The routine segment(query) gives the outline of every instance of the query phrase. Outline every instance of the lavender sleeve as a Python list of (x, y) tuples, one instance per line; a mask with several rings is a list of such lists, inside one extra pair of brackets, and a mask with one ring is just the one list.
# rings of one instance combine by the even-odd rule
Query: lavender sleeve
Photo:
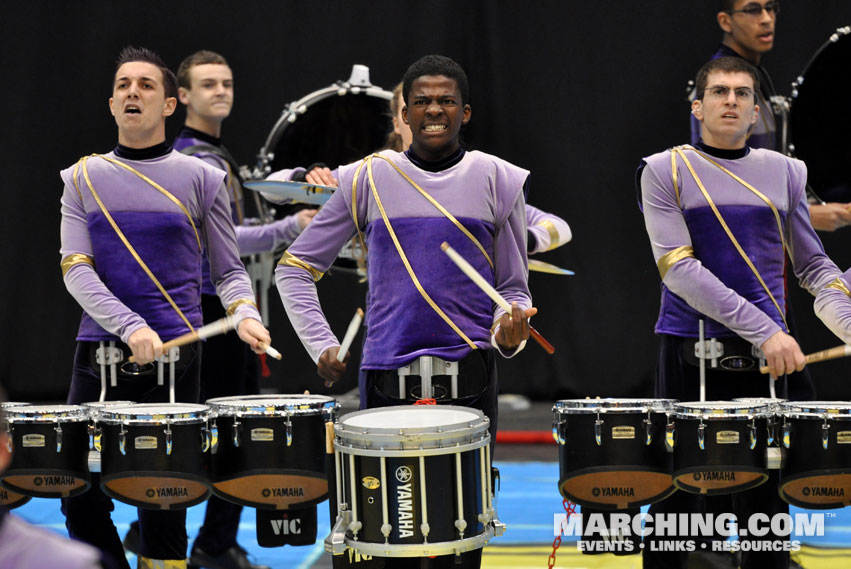
[[(675, 263), (665, 274), (662, 280), (669, 290), (683, 299), (695, 309), (722, 324), (756, 346), (760, 346), (780, 329), (774, 321), (757, 307), (724, 284), (697, 259), (690, 255)], [(666, 254), (680, 247), (692, 246), (690, 235), (682, 211), (678, 205), (672, 188), (661, 181), (651, 167), (646, 166), (641, 175), (642, 201), (646, 228), (656, 262)]]
[(568, 242), (572, 239), (572, 233), (570, 228), (565, 220), (551, 213), (545, 212), (526, 203), (525, 210), (528, 231), (535, 237), (535, 245), (533, 250), (529, 251), (530, 254), (537, 253), (554, 249)]
[(268, 224), (254, 225), (239, 225), (234, 227), (240, 254), (244, 256), (257, 253), (271, 252), (286, 244), (292, 243), (299, 234), (301, 229), (296, 215), (291, 215)]
[[(285, 309), (292, 325), (314, 362), (329, 348), (340, 345), (321, 309), (312, 273), (302, 268), (279, 263), (275, 272), (277, 286)], [(307, 227), (288, 249), (286, 253), (321, 273), (328, 269), (345, 243), (351, 238), (355, 231), (349, 208), (341, 192), (336, 192), (322, 208)]]
[[(83, 309), (87, 313), (105, 330), (118, 336), (126, 343), (131, 335), (136, 331), (147, 326), (145, 320), (119, 300), (106, 286), (92, 266), (85, 263), (79, 263), (72, 266), (65, 274), (63, 278), (67, 290)], [(81, 254), (91, 258), (93, 254), (84, 208), (77, 193), (67, 179), (61, 200), (61, 225), (60, 229), (61, 241), (60, 255), (63, 260), (70, 255)]]
[[(210, 199), (201, 228), (205, 243), (205, 248), (210, 264), (212, 282), (215, 284), (217, 293), (226, 308), (238, 300), (255, 298), (248, 275), (239, 257), (239, 251), (232, 221), (229, 199), (224, 183), (219, 181), (218, 190), (214, 192)], [(247, 316), (261, 321), (257, 308), (250, 304), (240, 304), (234, 313), (238, 321)]]
[[(832, 287), (828, 287), (821, 290), (817, 295), (814, 306), (816, 314), (830, 330), (846, 344), (851, 344), (851, 299), (846, 292)], [(842, 284), (847, 290), (851, 275), (848, 270), (842, 276)]]

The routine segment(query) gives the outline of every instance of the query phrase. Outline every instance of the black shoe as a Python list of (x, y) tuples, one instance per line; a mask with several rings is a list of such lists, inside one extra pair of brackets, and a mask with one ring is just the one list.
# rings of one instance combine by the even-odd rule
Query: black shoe
[(123, 540), (122, 544), (125, 550), (138, 556), (140, 535), (139, 525), (138, 521), (133, 521), (130, 525), (129, 529)]
[(271, 569), (269, 566), (252, 564), (248, 559), (246, 550), (236, 544), (219, 555), (215, 556), (208, 554), (196, 546), (193, 547), (191, 553), (188, 564), (188, 569)]

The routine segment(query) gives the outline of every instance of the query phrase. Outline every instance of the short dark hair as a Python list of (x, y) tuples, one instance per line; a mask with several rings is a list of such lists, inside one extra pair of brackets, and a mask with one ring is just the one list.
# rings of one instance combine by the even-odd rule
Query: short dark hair
[(759, 93), (760, 87), (759, 77), (756, 68), (743, 58), (735, 56), (726, 56), (709, 61), (701, 67), (697, 74), (695, 82), (696, 92), (696, 99), (701, 100), (707, 87), (708, 76), (713, 72), (719, 71), (726, 73), (730, 73), (743, 72), (748, 74), (752, 77), (754, 86), (754, 102), (757, 102), (757, 93)]
[(182, 87), (187, 89), (191, 89), (190, 69), (196, 65), (209, 64), (220, 64), (228, 66), (226, 59), (221, 55), (215, 52), (207, 50), (200, 50), (185, 58), (180, 64), (177, 71), (177, 81), (178, 87)]
[(735, 7), (736, 0), (720, 0), (719, 5), (719, 11), (724, 12), (731, 12)]
[(460, 65), (448, 57), (437, 55), (427, 55), (416, 61), (408, 68), (403, 77), (403, 92), (405, 100), (407, 103), (413, 81), (422, 76), (443, 76), (455, 80), (461, 95), (461, 104), (468, 104), (469, 96), (469, 89), (467, 75)]
[(159, 68), (161, 72), (163, 80), (163, 84), (166, 97), (177, 97), (177, 82), (174, 74), (157, 54), (148, 48), (143, 47), (125, 46), (121, 51), (116, 61), (115, 72), (113, 78), (113, 82), (117, 73), (121, 66), (127, 63), (139, 61), (149, 63)]

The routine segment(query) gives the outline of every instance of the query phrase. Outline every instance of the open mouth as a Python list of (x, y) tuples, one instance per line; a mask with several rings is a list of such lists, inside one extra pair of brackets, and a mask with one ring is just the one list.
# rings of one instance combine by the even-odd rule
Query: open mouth
[(773, 32), (766, 32), (768, 33), (760, 34), (758, 37), (759, 40), (765, 43), (769, 43), (773, 41), (773, 36), (774, 36)]
[(738, 115), (737, 114), (728, 112), (729, 113), (726, 113), (722, 114), (721, 118), (724, 119), (734, 119), (732, 120), (738, 119)]
[(124, 113), (129, 114), (141, 114), (141, 110), (138, 106), (134, 105), (128, 105), (125, 109)]

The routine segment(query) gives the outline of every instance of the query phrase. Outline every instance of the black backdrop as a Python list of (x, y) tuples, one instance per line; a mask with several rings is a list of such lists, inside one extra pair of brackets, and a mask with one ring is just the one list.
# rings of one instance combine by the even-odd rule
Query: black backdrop
[[(474, 121), (466, 135), (469, 146), (499, 155), (534, 172), (530, 203), (566, 217), (574, 232), (574, 242), (541, 258), (577, 271), (575, 278), (532, 274), (529, 281), (539, 313), (534, 325), (558, 347), (550, 358), (534, 345), (500, 367), (502, 390), (547, 400), (580, 396), (650, 396), (656, 339), (651, 331), (658, 306), (658, 278), (635, 200), (633, 173), (640, 157), (687, 140), (687, 107), (684, 101), (684, 84), (719, 42), (714, 1), (578, 2), (571, 0), (523, 2), (469, 1), (344, 1), (149, 2), (14, 2), (0, 7), (0, 36), (3, 169), (5, 188), (0, 294), (0, 380), (14, 399), (57, 400), (67, 391), (79, 308), (63, 288), (59, 267), (59, 171), (83, 154), (108, 151), (116, 142), (116, 129), (107, 107), (114, 58), (122, 46), (135, 43), (156, 49), (173, 68), (186, 54), (205, 47), (228, 57), (236, 77), (236, 105), (224, 129), (225, 142), (241, 163), (250, 164), (285, 104), (349, 75), (352, 63), (369, 65), (373, 83), (390, 88), (411, 61), (429, 52), (452, 56), (466, 68), (470, 78)], [(836, 27), (851, 24), (851, 4), (846, 0), (784, 1), (775, 50), (764, 59), (781, 94), (790, 94), (789, 85)], [(272, 301), (274, 344), (286, 354), (283, 362), (274, 362), (266, 385), (284, 391), (324, 391), (307, 356), (291, 330), (277, 298)], [(341, 335), (355, 307), (362, 304), (364, 287), (340, 275), (320, 281), (320, 294), (334, 329)], [(794, 293), (807, 351), (838, 343), (815, 322), (807, 294)], [(813, 367), (822, 397), (847, 399), (848, 362)], [(851, 228), (824, 240), (842, 268), (851, 265)], [(167, 123), (169, 138), (177, 132), (182, 113)]]

